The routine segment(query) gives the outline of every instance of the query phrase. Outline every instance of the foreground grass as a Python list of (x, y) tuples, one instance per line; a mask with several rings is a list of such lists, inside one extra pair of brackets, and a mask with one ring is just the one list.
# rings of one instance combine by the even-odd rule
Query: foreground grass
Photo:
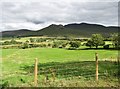
[[(118, 77), (117, 79), (118, 66), (116, 62), (110, 62), (111, 60), (113, 61), (117, 59), (118, 53), (116, 50), (73, 50), (59, 49), (53, 48), (55, 49), (49, 48), (32, 48), (30, 49), (3, 49), (2, 52), (2, 66), (3, 76), (1, 76), (3, 83), (6, 82), (10, 83), (9, 84), (9, 86), (34, 86), (33, 82), (34, 78), (34, 59), (37, 58), (38, 58), (39, 62), (39, 69), (38, 78), (39, 86), (52, 86), (56, 87), (63, 86), (77, 86), (75, 87), (82, 86), (86, 86), (95, 87), (100, 86), (100, 87), (104, 86), (105, 87), (118, 86)], [(99, 55), (99, 82), (96, 83), (95, 80), (95, 60), (94, 56), (96, 51)], [(55, 81), (53, 81), (52, 73), (56, 74), (55, 75)], [(45, 81), (46, 76), (48, 77), (48, 81)], [(50, 71), (52, 70), (53, 72)]]

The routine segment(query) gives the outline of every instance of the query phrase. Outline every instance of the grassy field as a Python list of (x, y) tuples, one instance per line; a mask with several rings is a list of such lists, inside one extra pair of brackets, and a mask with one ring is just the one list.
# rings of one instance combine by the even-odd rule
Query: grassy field
[[(118, 66), (116, 62), (110, 62), (117, 60), (118, 52), (117, 50), (105, 50), (101, 49), (97, 50), (91, 49), (71, 50), (52, 48), (31, 48), (29, 49), (2, 49), (2, 74), (1, 79), (2, 77), (2, 83), (5, 83), (10, 86), (34, 86), (33, 82), (34, 80), (34, 64), (35, 58), (38, 58), (39, 62), (38, 67), (39, 67), (38, 74), (38, 86), (45, 87), (53, 86), (54, 87), (117, 87), (119, 86), (118, 82), (118, 78), (117, 74), (118, 70)], [(95, 53), (96, 51), (99, 55), (99, 81), (97, 82), (95, 82)], [(55, 81), (53, 81), (52, 73), (54, 73), (55, 77)], [(48, 80), (46, 82), (45, 79), (47, 75)], [(50, 71), (52, 70), (53, 72)]]

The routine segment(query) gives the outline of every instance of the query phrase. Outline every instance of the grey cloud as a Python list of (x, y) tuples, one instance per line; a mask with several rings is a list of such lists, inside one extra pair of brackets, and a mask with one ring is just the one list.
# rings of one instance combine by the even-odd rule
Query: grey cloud
[[(16, 30), (17, 27), (19, 28), (22, 24), (23, 23), (23, 27), (25, 27), (29, 28), (30, 25), (30, 29), (34, 29), (35, 27), (39, 28), (40, 25), (40, 28), (47, 26), (49, 25), (47, 24), (58, 23), (63, 24), (67, 23), (78, 22), (83, 22), (98, 23), (109, 26), (110, 25), (117, 25), (118, 15), (118, 2), (100, 2), (100, 0), (96, 0), (96, 2), (89, 2), (86, 0), (86, 2), (81, 2), (77, 0), (65, 0), (67, 1), (61, 0), (57, 1), (53, 0), (48, 2), (48, 0), (41, 0), (41, 2), (35, 2), (32, 0), (31, 1), (33, 2), (3, 2), (1, 6), (0, 6), (2, 9), (2, 18), (0, 18), (4, 24), (5, 23), (10, 25), (3, 28), (5, 28), (9, 30), (9, 28), (14, 30), (14, 24)], [(21, 24), (17, 26), (17, 24), (17, 23), (21, 23)], [(15, 23), (13, 24), (9, 24), (9, 23)]]
[[(113, 18), (116, 22), (118, 18), (116, 17), (118, 17), (117, 14), (118, 16), (117, 12), (118, 14), (117, 7), (117, 3), (109, 2), (110, 3), (106, 2), (107, 3), (103, 2), (98, 2), (100, 3), (96, 2), (91, 2), (87, 3), (81, 3), (83, 4), (76, 3), (72, 3), (71, 8), (70, 7), (71, 11), (69, 13), (70, 16), (69, 17), (70, 21), (72, 17), (72, 20), (81, 21), (85, 21), (92, 22), (96, 23), (94, 22), (99, 23), (104, 21), (107, 23), (104, 25), (112, 25), (113, 21), (112, 23)], [(112, 24), (107, 24), (108, 21), (112, 22), (110, 23)], [(100, 23), (103, 24), (105, 23)], [(113, 25), (115, 25), (114, 23)]]
[(38, 20), (40, 19), (26, 19), (27, 22), (31, 22), (35, 24), (42, 24), (46, 22), (42, 21)]

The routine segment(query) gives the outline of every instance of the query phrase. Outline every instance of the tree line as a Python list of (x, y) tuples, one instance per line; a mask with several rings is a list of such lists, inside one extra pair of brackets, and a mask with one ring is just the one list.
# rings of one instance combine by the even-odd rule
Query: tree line
[[(109, 44), (105, 44), (105, 42), (106, 38), (105, 38), (100, 34), (92, 34), (91, 38), (89, 39), (79, 39), (71, 38), (67, 39), (69, 38), (65, 38), (59, 39), (61, 38), (57, 39), (59, 38), (31, 38), (28, 40), (25, 41), (27, 42), (19, 42), (13, 39), (10, 41), (6, 41), (1, 44), (4, 45), (9, 45), (16, 44), (20, 44), (20, 47), (18, 48), (22, 48), (26, 49), (24, 48), (40, 47), (45, 47), (60, 48), (64, 48), (73, 49), (77, 49), (81, 46), (83, 46), (83, 45), (88, 47), (91, 48), (95, 47), (96, 49), (100, 46), (103, 46), (103, 48), (108, 49), (110, 45)], [(109, 40), (112, 42), (113, 48), (118, 49), (120, 48), (119, 37), (118, 33), (115, 33), (110, 36), (112, 37), (109, 37)], [(83, 42), (86, 41), (86, 43), (82, 44), (80, 43)], [(41, 44), (36, 44), (36, 43), (40, 43)], [(46, 43), (41, 43), (44, 42)]]

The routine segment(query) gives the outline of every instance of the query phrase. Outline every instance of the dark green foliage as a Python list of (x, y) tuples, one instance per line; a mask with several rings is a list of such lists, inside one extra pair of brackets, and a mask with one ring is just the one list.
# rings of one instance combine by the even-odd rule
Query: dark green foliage
[(46, 38), (36, 38), (36, 42), (39, 42), (37, 43), (41, 42), (45, 42), (46, 40)]
[(25, 42), (21, 47), (23, 49), (29, 48), (29, 44)]
[(93, 45), (93, 44), (92, 40), (88, 40), (86, 44), (86, 46), (87, 46), (91, 48)]
[(13, 38), (10, 42), (10, 43), (15, 44), (16, 44), (16, 42)]
[(103, 48), (105, 49), (109, 49), (109, 45), (104, 45)]
[(10, 41), (5, 41), (5, 42), (1, 44), (3, 45), (10, 45), (11, 44)]
[(40, 44), (40, 47), (46, 47), (48, 45), (44, 44)]
[(6, 41), (1, 44), (3, 45), (7, 45), (18, 44), (22, 44), (22, 42), (17, 42), (17, 41), (13, 39), (10, 41)]
[(66, 47), (67, 43), (63, 41), (54, 41), (52, 47), (53, 48), (62, 48)]
[(30, 38), (30, 42), (32, 43), (36, 41), (35, 40), (34, 38)]
[(8, 81), (6, 81), (2, 84), (2, 88), (0, 89), (6, 89), (9, 85)]
[(60, 46), (63, 48), (65, 48), (66, 47), (68, 43), (64, 43)]
[(52, 48), (58, 48), (59, 45), (55, 43), (52, 45)]
[(50, 47), (53, 45), (49, 43), (47, 46)]
[(120, 35), (117, 34), (119, 33), (114, 33), (114, 35), (113, 33), (111, 38), (113, 42), (113, 44), (115, 48), (120, 48)]
[(46, 47), (46, 44), (28, 44), (28, 48), (32, 48), (41, 47)]
[(28, 39), (27, 41), (26, 39), (26, 43), (29, 43)]
[(82, 38), (83, 39), (79, 38), (80, 39), (76, 38), (72, 40), (75, 41), (79, 41), (83, 42), (84, 41), (88, 41), (88, 39)]
[(107, 37), (103, 39), (105, 40), (103, 41), (112, 41), (111, 37)]
[(97, 46), (102, 46), (106, 43), (103, 41), (104, 39), (101, 34), (93, 34), (91, 38), (92, 45), (96, 47), (97, 48), (99, 47)]
[(68, 44), (70, 44), (70, 47), (75, 48), (79, 48), (80, 44), (81, 43), (76, 41), (72, 41)]

